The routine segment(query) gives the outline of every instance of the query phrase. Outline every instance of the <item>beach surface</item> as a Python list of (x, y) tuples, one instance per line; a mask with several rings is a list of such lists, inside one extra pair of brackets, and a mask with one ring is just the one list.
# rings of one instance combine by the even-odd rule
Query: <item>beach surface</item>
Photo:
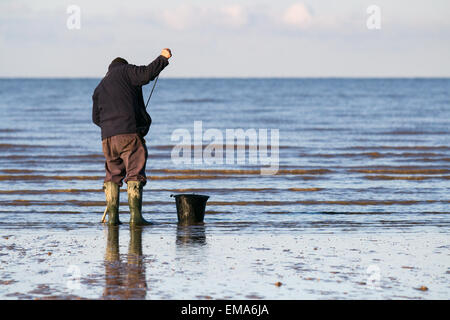
[(420, 228), (405, 221), (386, 221), (381, 217), (372, 217), (371, 227), (361, 227), (357, 222), (343, 223), (338, 215), (330, 216), (318, 226), (314, 215), (306, 217), (307, 221), (294, 221), (295, 217), (287, 215), (273, 218), (268, 215), (265, 223), (256, 223), (247, 218), (237, 221), (208, 216), (206, 225), (182, 227), (168, 221), (150, 227), (130, 229), (128, 225), (109, 227), (99, 224), (97, 220), (87, 216), (93, 222), (76, 222), (80, 216), (67, 218), (71, 222), (44, 220), (26, 223), (17, 221), (2, 226), (2, 243), (0, 247), (1, 275), (1, 296), (5, 299), (310, 299), (447, 299), (449, 290), (448, 246), (448, 234), (438, 231), (443, 227), (440, 221), (430, 222), (427, 233), (417, 232)]

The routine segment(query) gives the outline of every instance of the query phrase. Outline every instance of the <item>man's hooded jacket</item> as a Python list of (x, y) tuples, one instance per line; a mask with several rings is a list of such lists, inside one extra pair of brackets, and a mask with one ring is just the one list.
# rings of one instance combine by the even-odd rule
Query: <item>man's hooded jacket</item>
[(151, 123), (151, 118), (145, 108), (142, 91), (142, 86), (147, 84), (156, 78), (159, 74), (169, 63), (166, 57), (159, 55), (153, 62), (146, 66), (137, 66), (118, 61), (114, 61), (109, 66), (107, 73), (96, 88), (92, 97), (93, 103), (92, 119), (95, 124), (101, 128), (101, 132), (102, 140), (115, 135), (131, 133), (138, 133), (142, 138), (148, 133)]

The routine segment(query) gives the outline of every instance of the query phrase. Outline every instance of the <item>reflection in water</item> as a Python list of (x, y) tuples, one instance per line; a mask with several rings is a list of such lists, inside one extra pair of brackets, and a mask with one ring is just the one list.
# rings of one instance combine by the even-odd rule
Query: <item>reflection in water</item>
[(106, 282), (103, 294), (103, 298), (108, 299), (145, 299), (146, 295), (147, 286), (145, 274), (145, 268), (142, 251), (142, 228), (136, 227), (134, 228), (130, 227), (130, 239), (127, 260), (126, 264), (120, 260), (119, 245), (119, 227), (115, 226), (108, 226), (108, 232), (105, 259), (105, 278)]
[(179, 224), (177, 227), (177, 234), (176, 245), (194, 245), (198, 244), (201, 245), (205, 245), (206, 243), (205, 228), (205, 224), (187, 225), (183, 225)]

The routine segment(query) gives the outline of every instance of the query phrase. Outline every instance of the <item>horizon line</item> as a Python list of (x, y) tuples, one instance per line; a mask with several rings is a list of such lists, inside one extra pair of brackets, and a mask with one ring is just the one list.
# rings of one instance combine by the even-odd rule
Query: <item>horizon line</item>
[[(177, 80), (192, 79), (196, 80), (197, 79), (241, 79), (243, 80), (248, 79), (263, 79), (261, 80), (268, 79), (450, 79), (450, 75), (448, 76), (199, 76), (195, 77), (181, 76), (176, 77), (172, 76), (164, 77), (161, 79), (170, 79)], [(90, 79), (94, 80), (103, 78), (103, 76), (96, 77), (90, 76), (81, 76), (77, 77), (69, 76), (0, 76), (0, 80), (33, 80), (46, 79), (51, 80), (74, 79), (72, 80), (81, 79)]]

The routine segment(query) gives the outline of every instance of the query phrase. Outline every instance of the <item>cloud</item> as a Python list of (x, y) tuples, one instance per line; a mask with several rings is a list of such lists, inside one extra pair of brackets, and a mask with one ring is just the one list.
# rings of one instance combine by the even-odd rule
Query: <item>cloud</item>
[(155, 10), (151, 13), (146, 12), (141, 14), (143, 15), (142, 21), (148, 21), (148, 15), (152, 17), (153, 25), (177, 31), (204, 31), (211, 30), (215, 32), (220, 31), (235, 31), (238, 29), (243, 32), (248, 31), (262, 30), (272, 33), (279, 33), (304, 31), (313, 32), (330, 32), (335, 33), (340, 29), (353, 29), (348, 27), (349, 21), (354, 21), (346, 17), (339, 20), (336, 17), (328, 15), (314, 15), (309, 7), (299, 1), (289, 6), (275, 8), (268, 6), (260, 6), (249, 4), (233, 4), (218, 6), (200, 6), (188, 3), (180, 4), (176, 6), (159, 10)]
[(232, 26), (237, 26), (237, 27), (245, 25), (248, 23), (248, 15), (245, 8), (239, 5), (232, 5), (220, 9), (223, 15), (223, 20), (225, 24)]
[(173, 9), (167, 9), (163, 10), (162, 15), (162, 19), (165, 24), (169, 27), (178, 30), (180, 30), (191, 27), (198, 24), (199, 20), (194, 18), (204, 15), (203, 9), (197, 7), (186, 5), (181, 5)]
[(167, 27), (177, 30), (196, 28), (202, 28), (211, 26), (230, 27), (240, 27), (246, 25), (248, 22), (248, 17), (246, 9), (240, 5), (231, 5), (222, 7), (214, 8), (201, 7), (183, 4), (177, 7), (163, 10), (160, 20)]
[(296, 3), (287, 8), (284, 12), (282, 17), (282, 21), (287, 25), (298, 28), (305, 28), (309, 26), (312, 22), (312, 18), (311, 14), (306, 6), (302, 3)]
[(250, 5), (232, 4), (223, 6), (209, 7), (202, 7), (191, 4), (184, 4), (171, 8), (163, 9), (162, 14), (155, 15), (155, 20), (164, 26), (175, 30), (202, 29), (215, 28), (216, 30), (239, 29), (243, 30), (250, 27), (257, 28), (267, 28), (281, 31), (286, 30), (286, 27), (293, 29), (303, 29), (307, 27), (314, 27), (322, 25), (320, 19), (313, 19), (311, 12), (303, 3), (295, 3), (290, 6), (275, 10), (271, 7)]

